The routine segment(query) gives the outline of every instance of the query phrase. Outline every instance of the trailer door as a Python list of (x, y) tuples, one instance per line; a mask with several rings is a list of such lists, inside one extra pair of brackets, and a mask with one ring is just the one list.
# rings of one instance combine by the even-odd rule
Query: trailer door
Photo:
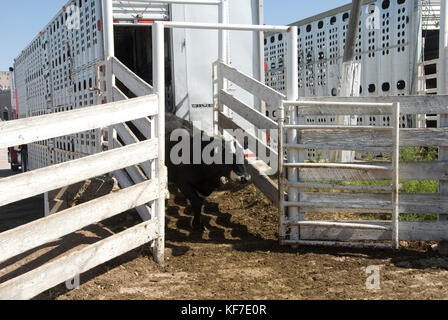
[[(213, 127), (213, 107), (212, 65), (218, 58), (218, 31), (214, 30), (173, 29), (172, 34), (174, 98), (177, 115), (188, 120), (202, 123), (202, 128), (210, 132)], [(236, 68), (260, 80), (260, 51), (261, 46), (259, 34), (253, 32), (229, 31), (229, 63)], [(177, 5), (172, 5), (170, 18), (174, 21), (219, 23), (219, 10), (217, 6)], [(229, 10), (230, 24), (259, 24), (261, 19), (260, 9), (261, 11), (260, 0), (229, 0)], [(258, 102), (251, 96), (235, 87), (235, 96), (254, 107)]]

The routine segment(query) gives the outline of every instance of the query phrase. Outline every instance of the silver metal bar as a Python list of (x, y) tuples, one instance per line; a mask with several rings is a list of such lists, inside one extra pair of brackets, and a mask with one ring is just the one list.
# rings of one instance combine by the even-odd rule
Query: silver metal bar
[(342, 203), (330, 202), (326, 203), (322, 202), (319, 203), (315, 202), (292, 202), (286, 201), (284, 204), (285, 207), (308, 208), (336, 208), (341, 209), (345, 208), (356, 209), (373, 209), (378, 210), (382, 212), (392, 212), (393, 208), (392, 206), (382, 206), (373, 204), (357, 203), (347, 203), (349, 204)]
[(362, 248), (392, 248), (392, 244), (384, 243), (353, 242), (333, 241), (317, 241), (297, 240), (299, 241), (293, 240), (282, 240), (282, 244), (296, 245), (313, 246), (324, 246), (339, 247)]
[[(286, 36), (286, 73), (285, 77), (286, 89), (286, 98), (289, 100), (296, 100), (299, 98), (298, 85), (298, 44), (297, 40), (298, 34), (298, 26), (293, 26)], [(299, 209), (294, 207), (288, 207), (288, 217), (296, 221), (300, 220), (301, 221), (306, 220), (305, 215), (300, 213)], [(289, 169), (288, 170), (287, 180), (291, 182), (299, 182), (299, 170), (295, 167), (284, 167)], [(298, 135), (298, 131), (291, 127), (287, 132), (287, 143), (297, 143)], [(296, 150), (291, 150), (288, 154), (288, 161), (294, 163), (304, 161), (300, 157), (300, 153)], [(298, 114), (295, 107), (294, 110), (289, 110), (288, 115), (290, 124), (295, 125), (299, 124)], [(300, 201), (300, 192), (296, 189), (288, 189), (288, 201)], [(299, 228), (292, 228), (290, 236), (299, 240), (300, 236)], [(283, 127), (286, 129), (287, 125)]]
[(329, 101), (312, 101), (300, 99), (296, 101), (285, 101), (284, 103), (285, 107), (290, 106), (302, 106), (306, 107), (315, 106), (328, 106), (341, 108), (342, 107), (352, 107), (357, 108), (362, 107), (371, 108), (369, 107), (376, 108), (390, 108), (391, 111), (393, 107), (393, 103), (379, 103), (357, 102), (351, 102)]
[(289, 226), (298, 226), (319, 227), (334, 228), (351, 229), (368, 230), (391, 231), (392, 227), (388, 226), (374, 225), (354, 223), (335, 222), (323, 221), (286, 221), (285, 224)]
[(219, 30), (254, 31), (261, 31), (259, 32), (265, 31), (270, 32), (268, 31), (279, 32), (287, 32), (293, 27), (281, 26), (271, 26), (265, 25), (261, 26), (255, 25), (233, 24), (227, 24), (205, 23), (200, 23), (178, 22), (162, 22), (166, 28), (173, 28), (196, 29), (204, 29)]
[(378, 126), (343, 126), (333, 125), (335, 126), (329, 125), (285, 125), (284, 127), (285, 129), (306, 130), (374, 130), (378, 131), (393, 130), (394, 128), (395, 127), (385, 126), (382, 127)]
[(283, 147), (284, 143), (284, 133), (283, 128), (285, 120), (285, 110), (282, 104), (278, 108), (278, 153), (279, 175), (279, 181), (278, 186), (279, 194), (278, 192), (279, 202), (278, 200), (279, 206), (280, 223), (279, 228), (280, 228), (279, 233), (280, 237), (285, 236), (286, 232), (284, 221), (286, 220), (286, 215), (284, 203), (285, 201), (285, 193), (284, 188), (286, 181), (286, 174), (284, 166), (284, 151)]
[(400, 216), (399, 207), (399, 192), (400, 188), (399, 177), (399, 167), (400, 145), (400, 103), (395, 103), (393, 112), (393, 122), (395, 130), (393, 132), (393, 137), (394, 151), (392, 156), (393, 176), (392, 187), (393, 185), (392, 200), (393, 209), (392, 222), (392, 226), (393, 230), (392, 235), (392, 242), (395, 249), (399, 249), (399, 214)]
[(368, 152), (393, 152), (393, 148), (391, 147), (369, 147), (355, 146), (337, 145), (339, 146), (322, 145), (300, 144), (302, 145), (296, 144), (298, 145), (291, 144), (287, 144), (283, 146), (286, 149), (297, 149), (301, 150), (306, 149), (331, 150), (352, 150)]
[(366, 170), (377, 170), (390, 171), (392, 168), (389, 166), (362, 165), (353, 164), (333, 163), (332, 163), (288, 163), (284, 164), (285, 167), (308, 168), (322, 168), (341, 169), (345, 169)]
[[(202, 5), (220, 5), (222, 1), (218, 0), (133, 0), (129, 2), (131, 3), (129, 4), (137, 3), (141, 3), (148, 4), (152, 3), (157, 4), (181, 4)], [(116, 2), (120, 2), (118, 1), (113, 1)]]
[(285, 186), (292, 188), (309, 189), (307, 188), (320, 189), (334, 189), (339, 190), (362, 191), (378, 191), (376, 192), (383, 191), (392, 192), (393, 188), (392, 186), (369, 186), (347, 185), (327, 184), (309, 183), (285, 183)]

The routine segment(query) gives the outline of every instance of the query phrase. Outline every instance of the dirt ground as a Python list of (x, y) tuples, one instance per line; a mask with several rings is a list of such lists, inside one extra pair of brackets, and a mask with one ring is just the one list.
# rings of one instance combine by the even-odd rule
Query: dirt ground
[[(205, 208), (206, 230), (202, 233), (192, 233), (190, 226), (192, 215), (186, 200), (175, 187), (170, 186), (171, 197), (167, 204), (166, 263), (162, 267), (153, 262), (148, 244), (81, 275), (81, 286), (77, 289), (70, 291), (62, 284), (40, 295), (36, 299), (84, 300), (101, 299), (272, 299), (448, 299), (448, 258), (440, 256), (432, 251), (429, 244), (423, 243), (403, 244), (408, 247), (396, 253), (390, 250), (364, 249), (331, 249), (322, 247), (294, 248), (278, 246), (278, 212), (252, 185), (243, 189), (218, 191), (208, 198)], [(0, 264), (0, 283), (39, 266), (49, 261), (139, 223), (137, 212), (128, 212), (58, 240)], [(370, 291), (366, 287), (366, 268), (371, 265), (380, 266), (380, 289)], [(25, 210), (10, 224), (6, 225), (8, 219), (1, 219), (1, 231), (39, 217), (39, 213), (26, 217)], [(10, 205), (9, 210), (26, 207), (24, 203)]]
[[(448, 299), (448, 258), (439, 256), (431, 251), (429, 244), (412, 244), (396, 253), (389, 250), (306, 248), (295, 249), (279, 246), (277, 240), (277, 210), (263, 199), (254, 187), (250, 186), (244, 190), (215, 192), (208, 200), (205, 210), (207, 229), (203, 234), (190, 232), (191, 213), (183, 196), (172, 188), (172, 195), (167, 207), (167, 258), (164, 266), (159, 266), (152, 261), (147, 245), (81, 275), (81, 287), (70, 292), (62, 284), (40, 295), (38, 299), (242, 299)], [(0, 282), (64, 254), (65, 250), (72, 250), (93, 242), (138, 223), (137, 213), (130, 212), (83, 230), (8, 263), (0, 265)], [(371, 265), (380, 266), (380, 290), (366, 290), (366, 268)]]

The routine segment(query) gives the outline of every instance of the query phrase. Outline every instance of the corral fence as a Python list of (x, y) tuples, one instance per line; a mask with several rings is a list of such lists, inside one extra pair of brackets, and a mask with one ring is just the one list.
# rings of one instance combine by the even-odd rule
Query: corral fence
[[(91, 178), (154, 160), (159, 164), (152, 178), (119, 191), (46, 217), (0, 234), (0, 262), (7, 260), (92, 224), (102, 221), (126, 211), (162, 199), (164, 202), (167, 185), (164, 164), (164, 132), (159, 130), (157, 136), (150, 136), (150, 139), (75, 160), (2, 179), (0, 183), (0, 206), (2, 206)], [(159, 207), (146, 221), (115, 235), (48, 263), (27, 273), (0, 284), (0, 299), (28, 299), (63, 282), (146, 243), (154, 241), (155, 257), (157, 261), (163, 262), (164, 224), (160, 222), (164, 219), (164, 207)], [(29, 143), (109, 126), (150, 116), (158, 118), (157, 125), (164, 122), (164, 109), (160, 110), (157, 95), (148, 96), (81, 109), (1, 123), (2, 137), (0, 143), (0, 148)]]
[[(319, 97), (302, 99), (298, 97), (297, 71), (297, 29), (293, 27), (286, 30), (286, 75), (285, 80), (286, 96), (221, 61), (216, 62), (214, 66), (215, 121), (220, 131), (242, 129), (241, 122), (231, 117), (229, 110), (261, 129), (278, 129), (278, 143), (268, 143), (264, 146), (279, 155), (279, 183), (259, 172), (255, 183), (260, 190), (280, 208), (280, 243), (291, 245), (320, 245), (362, 247), (385, 247), (398, 248), (401, 241), (448, 241), (448, 224), (445, 220), (448, 209), (448, 197), (446, 193), (446, 180), (448, 176), (448, 164), (446, 160), (447, 131), (442, 122), (442, 128), (424, 128), (408, 129), (401, 126), (402, 118), (411, 115), (424, 118), (427, 114), (434, 114), (444, 119), (448, 113), (448, 100), (446, 96), (424, 96), (323, 98)], [(366, 154), (381, 154), (381, 158), (374, 158), (368, 161), (359, 160), (352, 163), (330, 163), (329, 159), (317, 160), (308, 158), (309, 150), (317, 152), (342, 151), (357, 151)], [(233, 96), (226, 82), (231, 82), (269, 104), (277, 113), (278, 123)], [(342, 125), (337, 121), (331, 121), (332, 125), (320, 125), (306, 120), (315, 117), (331, 117), (336, 119), (373, 116), (383, 119), (384, 126), (354, 126)], [(411, 147), (438, 148), (439, 161), (400, 162), (400, 150)], [(400, 193), (401, 182), (439, 180), (439, 193)], [(408, 214), (422, 214), (437, 215), (437, 221), (414, 221), (402, 218)], [(344, 219), (325, 220), (327, 214), (334, 216), (344, 215)], [(261, 144), (266, 142), (252, 136)], [(253, 150), (259, 158), (264, 156)], [(378, 214), (385, 218), (379, 221)], [(353, 215), (353, 219), (346, 218)]]

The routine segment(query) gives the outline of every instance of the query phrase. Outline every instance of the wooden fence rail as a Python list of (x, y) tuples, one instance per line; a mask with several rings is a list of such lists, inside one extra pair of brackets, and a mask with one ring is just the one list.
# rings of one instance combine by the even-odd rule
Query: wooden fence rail
[[(147, 208), (146, 204), (164, 199), (167, 191), (167, 170), (161, 169), (152, 171), (143, 164), (159, 159), (161, 150), (160, 141), (164, 142), (164, 130), (157, 130), (157, 136), (147, 134), (151, 139), (140, 141), (130, 134), (124, 145), (118, 148), (60, 164), (51, 166), (0, 180), (0, 206), (4, 205), (114, 171), (123, 179), (128, 175), (122, 175), (122, 169), (136, 168), (140, 164), (148, 176), (141, 173), (138, 183), (133, 182), (126, 185), (122, 190), (60, 212), (0, 234), (0, 263), (16, 256), (92, 224), (134, 208)], [(164, 217), (164, 212), (149, 212), (143, 223), (44, 265), (27, 273), (0, 284), (0, 299), (28, 299), (56, 285), (148, 242), (154, 241), (158, 260), (163, 263), (163, 251), (164, 241), (163, 222), (159, 219)], [(0, 148), (22, 144), (26, 144), (84, 131), (115, 125), (127, 132), (122, 122), (133, 121), (163, 116), (164, 112), (159, 104), (158, 95), (149, 95), (144, 97), (124, 100), (103, 105), (12, 121), (0, 124), (1, 137)], [(133, 171), (128, 171), (132, 177)]]
[(158, 114), (156, 94), (151, 96), (137, 98), (126, 101), (122, 101), (64, 112), (50, 114), (41, 116), (10, 121), (0, 123), (0, 129), (1, 135), (0, 144), (0, 148), (5, 148), (13, 146), (35, 142), (95, 129), (100, 128), (107, 127), (111, 125)]
[[(301, 157), (299, 163), (288, 164), (284, 167), (297, 167), (299, 180), (295, 182), (288, 182), (284, 187), (300, 189), (300, 201), (288, 201), (283, 204), (285, 208), (298, 207), (301, 213), (395, 213), (392, 225), (390, 221), (355, 221), (340, 225), (341, 221), (314, 222), (310, 221), (283, 221), (288, 228), (298, 228), (298, 232), (291, 233), (298, 238), (283, 239), (283, 244), (370, 246), (380, 247), (384, 244), (368, 244), (354, 241), (372, 240), (376, 241), (393, 240), (394, 247), (398, 247), (398, 239), (409, 241), (439, 241), (448, 239), (448, 224), (444, 222), (434, 222), (398, 221), (398, 214), (417, 214), (421, 213), (434, 214), (443, 216), (448, 207), (448, 198), (443, 194), (400, 194), (400, 200), (392, 201), (390, 193), (399, 189), (398, 181), (417, 180), (448, 180), (448, 162), (442, 156), (439, 161), (399, 162), (399, 170), (392, 171), (392, 163), (376, 162), (333, 164), (306, 164), (306, 159)], [(263, 101), (268, 102), (274, 108), (281, 105), (286, 107), (297, 106), (297, 114), (299, 121), (292, 126), (285, 125), (283, 129), (297, 130), (300, 143), (287, 143), (283, 145), (283, 139), (279, 136), (279, 142), (286, 151), (296, 150), (301, 153), (305, 150), (348, 150), (368, 152), (386, 152), (395, 155), (394, 162), (398, 164), (398, 147), (448, 147), (448, 132), (447, 128), (433, 129), (397, 129), (398, 115), (448, 114), (448, 96), (350, 97), (332, 97), (300, 98), (296, 101), (286, 101), (286, 97), (245, 74), (225, 64), (217, 62), (214, 67), (216, 118), (220, 129), (244, 129), (238, 121), (228, 115), (221, 106), (225, 106), (240, 117), (259, 128), (268, 129), (277, 129), (279, 125), (231, 94), (223, 85), (228, 80)], [(355, 115), (359, 116), (374, 115), (384, 117), (394, 125), (393, 136), (391, 127), (365, 127), (309, 126), (299, 120), (306, 117), (323, 115), (334, 116)], [(277, 205), (281, 206), (278, 196), (285, 196), (287, 191), (279, 192), (278, 185), (268, 178), (254, 180), (255, 184)], [(395, 189), (390, 186), (341, 185), (340, 181), (356, 182), (377, 180), (394, 181)], [(329, 193), (329, 186), (346, 191), (337, 193)], [(259, 137), (253, 137), (257, 141), (263, 143)], [(386, 243), (383, 247), (391, 247), (390, 243)], [(329, 181), (334, 182), (325, 187)], [(280, 231), (287, 230), (281, 226)], [(300, 213), (299, 218), (306, 216)], [(276, 154), (278, 150), (270, 150)]]

